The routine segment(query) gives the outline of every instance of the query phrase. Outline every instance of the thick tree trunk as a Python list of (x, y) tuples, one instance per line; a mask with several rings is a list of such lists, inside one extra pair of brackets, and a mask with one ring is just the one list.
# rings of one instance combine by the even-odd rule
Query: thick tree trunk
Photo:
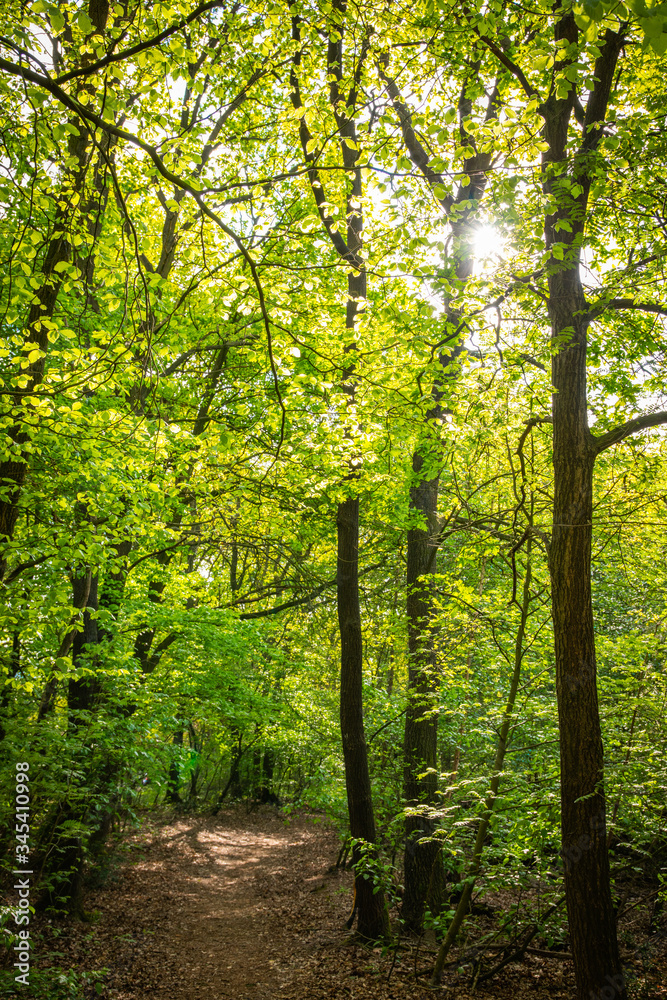
[[(540, 108), (548, 147), (542, 160), (543, 188), (553, 207), (545, 219), (545, 247), (556, 250), (547, 265), (552, 344), (554, 504), (550, 561), (561, 762), (561, 819), (566, 898), (578, 1000), (605, 997), (626, 1000), (627, 995), (621, 970), (611, 892), (606, 834), (603, 749), (597, 694), (591, 578), (593, 468), (597, 449), (587, 423), (587, 353), (588, 309), (580, 276), (580, 247), (584, 237), (592, 171), (624, 36), (607, 28), (595, 67), (595, 82), (588, 96), (578, 152), (573, 156), (569, 148), (570, 124), (577, 99), (574, 83), (565, 96), (554, 90)], [(569, 9), (554, 24), (554, 38), (559, 47), (555, 70), (559, 71), (570, 57), (561, 43), (577, 44), (578, 30), (573, 13)]]
[[(355, 498), (344, 501), (338, 506), (337, 523), (338, 532), (337, 575), (338, 615), (341, 639), (341, 667), (340, 718), (351, 837), (362, 839), (369, 844), (374, 844), (376, 837), (367, 749), (364, 732), (362, 686), (363, 653), (358, 581), (359, 501)], [(383, 892), (374, 893), (372, 879), (358, 873), (355, 880), (355, 901), (358, 917), (358, 932), (361, 936), (376, 940), (388, 934), (388, 916)], [(355, 863), (360, 860), (361, 852), (356, 847), (352, 857)]]
[(561, 761), (562, 850), (571, 947), (574, 958), (578, 998), (588, 1000), (612, 989), (617, 999), (626, 998), (618, 951), (615, 915), (611, 895), (606, 832), (603, 749), (597, 695), (595, 645), (591, 588), (592, 500), (594, 445), (587, 423), (585, 302), (577, 271), (568, 270), (550, 276), (550, 310), (554, 343), (560, 346), (552, 362), (554, 492), (553, 533), (550, 556)]

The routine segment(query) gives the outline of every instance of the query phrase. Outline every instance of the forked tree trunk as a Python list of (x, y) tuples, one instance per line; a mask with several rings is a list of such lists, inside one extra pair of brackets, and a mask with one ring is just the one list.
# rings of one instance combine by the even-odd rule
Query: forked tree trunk
[[(435, 447), (440, 465), (445, 445), (433, 436), (434, 422), (445, 414), (447, 387), (456, 377), (451, 367), (461, 350), (463, 340), (462, 317), (459, 308), (446, 301), (445, 345), (438, 359), (440, 368), (431, 387), (432, 405), (425, 415), (424, 428), (412, 459), (414, 483), (410, 491), (410, 509), (426, 526), (409, 529), (407, 539), (407, 610), (409, 655), (408, 696), (404, 735), (405, 766), (403, 792), (407, 806), (416, 811), (406, 817), (404, 871), (405, 890), (401, 914), (406, 929), (421, 934), (426, 907), (438, 914), (445, 903), (445, 878), (440, 842), (435, 837), (438, 823), (433, 813), (437, 797), (438, 682), (433, 641), (433, 580), (437, 542), (439, 471), (425, 473), (425, 451)], [(491, 154), (478, 152), (464, 124), (474, 109), (469, 85), (477, 81), (481, 63), (473, 64), (462, 88), (458, 105), (461, 144), (470, 147), (474, 154), (465, 161), (464, 176), (454, 197), (441, 194), (450, 185), (430, 164), (430, 156), (414, 130), (411, 107), (402, 100), (396, 81), (387, 74), (388, 62), (386, 55), (380, 62), (380, 73), (399, 119), (406, 150), (450, 220), (453, 243), (452, 258), (456, 283), (462, 291), (473, 273), (473, 244), (477, 207), (484, 194)], [(499, 91), (496, 83), (487, 99), (486, 122), (497, 117)]]
[[(326, 60), (330, 101), (336, 123), (343, 166), (348, 179), (346, 198), (346, 240), (341, 237), (328, 213), (325, 191), (317, 169), (311, 134), (305, 116), (300, 117), (300, 139), (313, 195), (322, 221), (334, 248), (348, 267), (348, 290), (345, 324), (349, 337), (345, 350), (350, 359), (343, 376), (343, 390), (352, 405), (355, 394), (355, 331), (357, 315), (365, 306), (367, 287), (365, 265), (361, 257), (363, 221), (361, 206), (363, 184), (354, 114), (364, 61), (368, 54), (369, 34), (363, 39), (354, 69), (352, 87), (346, 95), (342, 94), (346, 0), (334, 0)], [(337, 603), (341, 642), (341, 676), (340, 717), (351, 837), (366, 843), (372, 852), (376, 836), (363, 716), (363, 653), (359, 596), (359, 499), (353, 495), (338, 505), (337, 514)], [(381, 888), (374, 892), (372, 879), (359, 868), (362, 852), (358, 844), (352, 853), (357, 872), (355, 880), (355, 906), (360, 936), (377, 940), (388, 936), (389, 924), (384, 892)], [(296, 43), (291, 72), (292, 101), (295, 109), (302, 109), (299, 73), (301, 58), (301, 17), (292, 16), (292, 39)], [(351, 483), (357, 477), (353, 463), (345, 479)], [(351, 422), (345, 433), (354, 440), (356, 429)]]

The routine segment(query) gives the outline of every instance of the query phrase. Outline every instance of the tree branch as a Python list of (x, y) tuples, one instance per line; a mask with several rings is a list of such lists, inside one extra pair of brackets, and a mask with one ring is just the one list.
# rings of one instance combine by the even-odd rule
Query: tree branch
[(633, 310), (647, 312), (662, 315), (667, 315), (667, 305), (663, 305), (659, 303), (649, 303), (639, 302), (630, 298), (614, 298), (607, 301), (597, 303), (592, 307), (587, 316), (588, 321), (595, 319), (609, 309), (614, 310)]
[(662, 425), (667, 424), (667, 411), (658, 411), (651, 414), (645, 414), (634, 418), (612, 429), (606, 433), (597, 437), (593, 436), (593, 446), (595, 455), (624, 440), (628, 437), (643, 430)]
[(528, 81), (521, 68), (515, 63), (487, 36), (478, 34), (479, 38), (496, 57), (509, 71), (517, 80), (528, 97), (532, 99), (541, 99), (541, 95)]
[(256, 290), (265, 330), (269, 360), (276, 397), (281, 413), (280, 433), (274, 460), (265, 473), (264, 479), (278, 459), (284, 439), (287, 413), (279, 384), (273, 349), (271, 326), (262, 285), (255, 260), (237, 233), (224, 223), (220, 216), (207, 206), (200, 191), (186, 180), (174, 173), (166, 167), (155, 147), (133, 134), (106, 121), (73, 98), (51, 79), (0, 57), (0, 69), (10, 74), (34, 83), (51, 93), (59, 102), (79, 116), (82, 120), (90, 122), (97, 128), (140, 148), (147, 153), (158, 173), (176, 187), (188, 193), (195, 201), (203, 214), (217, 225), (235, 243), (249, 268)]
[(594, 74), (595, 83), (590, 93), (586, 106), (583, 128), (582, 150), (591, 151), (597, 148), (604, 132), (604, 119), (606, 115), (618, 59), (625, 37), (623, 28), (616, 33), (607, 27), (600, 54), (596, 60)]
[(12, 582), (23, 572), (28, 569), (34, 568), (42, 564), (50, 558), (52, 558), (52, 554), (48, 554), (19, 564), (1, 581), (6, 585)]
[(81, 76), (88, 76), (113, 63), (127, 59), (139, 53), (157, 45), (186, 26), (199, 18), (202, 14), (224, 5), (217, 0), (208, 0), (194, 9), (188, 16), (176, 24), (164, 30), (154, 37), (115, 54), (111, 54), (94, 63), (78, 69), (70, 71), (56, 78), (56, 82), (60, 84)]
[[(271, 616), (285, 610), (305, 604), (328, 589), (336, 586), (337, 580), (333, 579), (322, 584), (306, 595), (281, 604), (272, 608), (253, 612), (246, 612), (239, 615), (239, 620), (245, 620)], [(365, 568), (359, 572), (359, 577), (384, 566), (384, 560)]]
[(401, 100), (400, 92), (394, 78), (390, 77), (386, 72), (388, 64), (388, 57), (385, 52), (378, 62), (378, 72), (386, 87), (388, 93), (398, 117), (404, 142), (411, 160), (420, 171), (430, 186), (434, 195), (446, 213), (450, 212), (453, 200), (449, 193), (444, 197), (438, 196), (433, 189), (436, 185), (446, 188), (446, 184), (442, 174), (429, 166), (430, 157), (414, 131), (410, 109), (405, 102)]

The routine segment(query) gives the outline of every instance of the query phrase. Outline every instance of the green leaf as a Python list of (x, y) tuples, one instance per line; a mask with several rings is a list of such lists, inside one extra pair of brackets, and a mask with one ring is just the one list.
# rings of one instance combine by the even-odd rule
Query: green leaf
[(61, 12), (56, 7), (49, 7), (49, 17), (53, 30), (56, 34), (60, 33), (63, 29), (65, 25), (65, 19)]
[(652, 41), (663, 33), (664, 27), (664, 18), (653, 16), (643, 19), (642, 20), (642, 27), (644, 31), (645, 37)]
[(85, 35), (89, 35), (95, 30), (94, 26), (87, 13), (83, 10), (81, 10), (78, 15), (77, 20), (79, 28)]
[(667, 32), (663, 31), (663, 33), (650, 39), (650, 44), (654, 51), (659, 55), (664, 55), (667, 50)]

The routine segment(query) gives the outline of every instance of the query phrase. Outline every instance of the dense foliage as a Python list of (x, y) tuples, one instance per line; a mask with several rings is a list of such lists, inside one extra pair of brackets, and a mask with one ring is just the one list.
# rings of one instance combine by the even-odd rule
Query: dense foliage
[[(2, 326), (0, 423), (2, 841), (13, 844), (15, 761), (30, 762), (32, 850), (39, 906), (82, 914), (81, 881), (101, 868), (112, 830), (150, 807), (214, 810), (232, 798), (322, 809), (348, 835), (346, 787), (338, 721), (340, 648), (336, 606), (336, 511), (358, 497), (364, 713), (379, 849), (368, 861), (393, 902), (399, 902), (406, 812), (430, 816), (447, 883), (445, 904), (425, 917), (446, 932), (466, 873), (478, 889), (514, 891), (517, 920), (537, 924), (549, 944), (566, 939), (561, 883), (573, 856), (561, 856), (559, 732), (549, 558), (554, 492), (551, 361), (572, 334), (553, 339), (553, 274), (579, 253), (588, 311), (588, 406), (593, 433), (607, 436), (641, 414), (653, 415), (605, 444), (593, 477), (593, 598), (612, 884), (641, 869), (656, 905), (665, 894), (667, 784), (664, 413), (665, 101), (665, 7), (611, 2), (550, 4), (348, 3), (49, 3), (7, 4), (0, 63)], [(420, 622), (434, 653), (417, 713), (437, 723), (436, 793), (406, 803), (404, 726), (412, 695), (406, 600), (407, 546), (415, 531), (429, 532), (428, 620)], [(601, 121), (584, 111), (613, 33), (622, 52)], [(575, 94), (564, 160), (551, 162), (544, 107)], [(436, 481), (436, 522), (415, 500), (419, 484)], [(365, 276), (366, 294), (355, 293), (348, 274)], [(481, 861), (473, 845), (482, 823), (486, 833)]]

